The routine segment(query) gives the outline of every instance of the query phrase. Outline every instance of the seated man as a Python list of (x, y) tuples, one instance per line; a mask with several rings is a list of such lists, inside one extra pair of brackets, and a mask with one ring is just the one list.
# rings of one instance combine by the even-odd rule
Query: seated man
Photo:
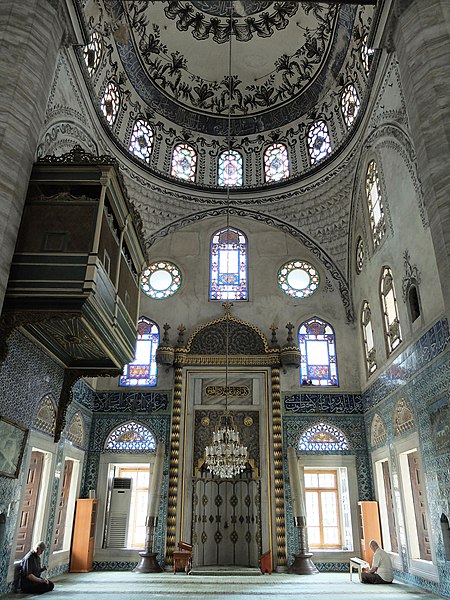
[(53, 582), (41, 577), (41, 573), (46, 570), (45, 566), (41, 567), (40, 556), (46, 548), (44, 542), (39, 542), (35, 547), (26, 554), (22, 560), (21, 586), (22, 592), (40, 594), (53, 590), (54, 586)]
[(393, 569), (390, 556), (383, 550), (375, 540), (371, 540), (369, 545), (374, 553), (371, 569), (366, 568), (362, 569), (361, 578), (362, 583), (381, 584), (392, 583), (393, 579)]

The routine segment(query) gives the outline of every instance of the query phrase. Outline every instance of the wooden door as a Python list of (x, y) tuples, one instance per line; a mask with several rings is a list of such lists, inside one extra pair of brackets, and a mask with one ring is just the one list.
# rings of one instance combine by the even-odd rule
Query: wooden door
[(44, 455), (42, 452), (34, 451), (32, 453), (26, 481), (24, 497), (20, 519), (14, 560), (20, 560), (31, 548), (34, 522), (38, 500), (43, 464)]
[(63, 549), (64, 535), (68, 503), (73, 467), (73, 460), (66, 460), (65, 463), (63, 480), (57, 509), (55, 534), (54, 541), (54, 550), (58, 551)]
[(388, 461), (382, 462), (382, 467), (387, 513), (389, 531), (391, 548), (391, 552), (398, 552), (398, 545), (396, 523), (396, 518), (393, 498), (393, 494), (391, 482), (389, 465)]
[(425, 493), (419, 464), (417, 450), (408, 454), (408, 463), (409, 467), (415, 516), (419, 547), (420, 558), (426, 560), (432, 560), (430, 542), (430, 538), (427, 521), (425, 503)]

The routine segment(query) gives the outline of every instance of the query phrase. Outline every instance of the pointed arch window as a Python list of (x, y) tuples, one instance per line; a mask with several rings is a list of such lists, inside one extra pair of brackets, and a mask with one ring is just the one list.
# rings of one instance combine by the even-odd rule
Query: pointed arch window
[(227, 150), (220, 155), (218, 161), (218, 185), (225, 187), (237, 187), (243, 185), (243, 160), (242, 156), (238, 151), (232, 150)]
[(210, 300), (248, 300), (248, 287), (247, 240), (245, 234), (237, 229), (229, 227), (215, 232), (211, 238), (210, 259)]
[(338, 386), (338, 378), (334, 331), (330, 324), (315, 317), (302, 323), (299, 328), (298, 339), (301, 354), (300, 377), (302, 385)]
[(116, 119), (119, 110), (120, 104), (120, 92), (118, 86), (113, 82), (109, 82), (106, 87), (104, 94), (101, 101), (101, 109), (109, 125), (112, 126)]
[(368, 302), (365, 300), (361, 315), (361, 324), (362, 328), (365, 353), (367, 374), (370, 375), (377, 369), (376, 359), (376, 352), (374, 344), (373, 331), (371, 315), (371, 310)]
[(100, 63), (102, 50), (102, 43), (100, 34), (95, 31), (91, 34), (89, 43), (84, 47), (84, 57), (88, 70), (90, 77), (94, 74), (98, 68)]
[(380, 186), (378, 170), (376, 162), (372, 160), (369, 162), (366, 175), (366, 196), (368, 205), (370, 222), (374, 246), (377, 246), (381, 241), (385, 232), (385, 223), (384, 210)]
[(122, 424), (116, 428), (109, 434), (104, 447), (106, 451), (113, 452), (147, 452), (156, 450), (156, 441), (151, 431), (143, 425), (134, 421)]
[(312, 124), (308, 131), (307, 140), (311, 163), (315, 164), (319, 162), (329, 154), (332, 152), (331, 141), (327, 124), (322, 119)]
[(124, 366), (123, 374), (119, 380), (119, 385), (124, 386), (155, 386), (157, 382), (157, 366), (155, 358), (156, 354), (156, 350), (159, 343), (159, 330), (157, 324), (145, 317), (141, 317), (138, 322), (135, 356), (134, 361)]
[(356, 89), (354, 85), (350, 83), (344, 89), (341, 96), (341, 107), (344, 120), (348, 128), (352, 126), (358, 114), (360, 107), (360, 102), (358, 94)]
[(383, 315), (384, 319), (384, 329), (388, 356), (398, 347), (402, 340), (400, 323), (398, 313), (398, 309), (392, 273), (389, 267), (384, 267), (382, 274), (380, 291)]
[(289, 162), (287, 149), (284, 144), (276, 143), (269, 146), (264, 153), (264, 165), (266, 182), (279, 181), (289, 177)]
[(154, 135), (152, 129), (147, 121), (139, 118), (135, 123), (133, 129), (130, 140), (129, 151), (136, 156), (148, 163), (149, 162), (153, 146)]
[(176, 144), (173, 150), (171, 166), (171, 175), (180, 179), (192, 182), (195, 182), (197, 155), (193, 147), (186, 143)]

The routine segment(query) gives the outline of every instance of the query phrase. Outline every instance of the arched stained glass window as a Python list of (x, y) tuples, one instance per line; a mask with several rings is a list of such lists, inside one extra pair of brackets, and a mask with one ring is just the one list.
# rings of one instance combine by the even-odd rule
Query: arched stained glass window
[(264, 159), (265, 177), (267, 182), (278, 181), (289, 177), (289, 164), (287, 148), (284, 144), (275, 143), (267, 148), (264, 153)]
[(84, 57), (88, 70), (90, 76), (92, 76), (98, 68), (100, 63), (102, 50), (102, 43), (100, 34), (97, 32), (93, 32), (90, 37), (90, 41), (84, 48)]
[(312, 164), (317, 163), (331, 153), (331, 141), (327, 125), (322, 119), (316, 122), (309, 128), (307, 138), (309, 152)]
[(180, 287), (182, 279), (180, 269), (175, 265), (167, 261), (157, 261), (144, 270), (141, 276), (141, 287), (145, 294), (154, 299), (164, 299), (169, 297), (176, 293)]
[(366, 362), (366, 367), (368, 375), (370, 375), (377, 369), (376, 358), (376, 350), (374, 345), (373, 330), (371, 316), (371, 310), (368, 302), (365, 300), (361, 315), (361, 324), (363, 335), (364, 346)]
[(211, 240), (210, 259), (210, 300), (248, 300), (248, 276), (247, 253), (247, 243), (246, 236), (239, 230), (232, 228), (225, 228), (214, 233)]
[(232, 150), (227, 150), (220, 155), (218, 161), (218, 185), (227, 187), (242, 186), (243, 184), (243, 160), (242, 156), (239, 152)]
[(138, 322), (135, 357), (133, 362), (124, 366), (123, 375), (119, 379), (120, 386), (155, 386), (157, 382), (157, 366), (155, 358), (156, 350), (159, 343), (159, 329), (155, 323), (145, 317), (141, 317)]
[(156, 444), (155, 439), (151, 431), (141, 424), (134, 421), (129, 422), (121, 425), (112, 431), (108, 437), (105, 444), (105, 450), (112, 452), (150, 452), (156, 450)]
[(384, 318), (384, 327), (388, 356), (402, 342), (401, 331), (397, 304), (392, 273), (389, 267), (384, 266), (381, 279), (381, 287), (380, 291), (382, 306), (382, 310)]
[(353, 84), (348, 84), (344, 89), (342, 93), (341, 100), (341, 107), (344, 119), (347, 127), (351, 127), (353, 124), (356, 118), (360, 108), (360, 102), (358, 94), (356, 89)]
[(182, 144), (178, 144), (174, 147), (173, 152), (171, 166), (171, 175), (180, 179), (186, 180), (191, 182), (195, 182), (197, 155), (194, 149), (189, 144), (183, 143)]
[(111, 126), (113, 125), (118, 113), (120, 105), (120, 94), (119, 90), (117, 86), (114, 82), (109, 82), (106, 87), (103, 97), (101, 101), (101, 109), (109, 125)]
[(326, 322), (315, 317), (299, 325), (299, 345), (301, 352), (300, 376), (302, 385), (309, 385), (334, 386), (338, 385), (337, 363), (336, 359), (335, 338), (333, 328)]
[(343, 433), (338, 429), (328, 424), (321, 422), (306, 430), (302, 436), (299, 443), (298, 449), (302, 451), (327, 451), (332, 452), (344, 450), (348, 450), (348, 443)]
[(133, 129), (130, 140), (129, 151), (136, 156), (148, 163), (150, 159), (150, 156), (152, 151), (154, 135), (152, 129), (147, 121), (139, 118), (135, 123)]
[(385, 232), (385, 224), (384, 211), (380, 187), (379, 176), (376, 162), (372, 160), (369, 162), (366, 175), (366, 196), (368, 204), (370, 222), (374, 246), (378, 245), (383, 237)]

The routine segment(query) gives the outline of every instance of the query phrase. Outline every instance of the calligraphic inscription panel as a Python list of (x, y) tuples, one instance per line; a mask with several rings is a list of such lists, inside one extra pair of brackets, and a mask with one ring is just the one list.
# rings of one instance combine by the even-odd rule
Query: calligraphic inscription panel
[(221, 377), (204, 379), (202, 383), (202, 405), (209, 405), (225, 404), (225, 397), (228, 397), (227, 405), (245, 405), (254, 404), (253, 399), (253, 380), (249, 378), (230, 378), (225, 386), (225, 377)]

